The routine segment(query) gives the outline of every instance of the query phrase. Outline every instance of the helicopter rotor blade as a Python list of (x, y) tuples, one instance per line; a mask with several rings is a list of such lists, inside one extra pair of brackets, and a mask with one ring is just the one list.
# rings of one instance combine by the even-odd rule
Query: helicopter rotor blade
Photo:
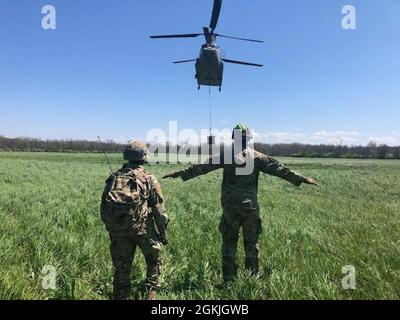
[(252, 63), (239, 61), (226, 59), (222, 59), (222, 61), (229, 63), (244, 65), (260, 67), (263, 67), (263, 65), (259, 64)]
[(188, 60), (176, 61), (172, 63), (177, 64), (183, 63), (194, 62), (198, 60), (196, 59), (190, 59), (192, 60)]
[(150, 36), (151, 39), (161, 39), (178, 38), (193, 38), (197, 37), (201, 35), (203, 35), (203, 33), (194, 33), (192, 34), (184, 34), (166, 35), (160, 35)]
[(237, 40), (253, 42), (262, 43), (263, 43), (265, 42), (261, 40), (257, 40), (244, 38), (235, 37), (222, 35), (220, 34), (215, 34), (216, 36), (226, 38)]
[(222, 0), (214, 0), (214, 3), (212, 15), (209, 28), (213, 31), (215, 30), (218, 23), (219, 18), (221, 10), (222, 4)]

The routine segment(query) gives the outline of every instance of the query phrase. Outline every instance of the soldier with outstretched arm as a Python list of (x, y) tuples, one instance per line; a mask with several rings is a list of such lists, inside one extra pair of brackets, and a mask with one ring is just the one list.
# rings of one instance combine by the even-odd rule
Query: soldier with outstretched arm
[[(237, 276), (236, 254), (240, 228), (243, 228), (243, 232), (245, 255), (245, 267), (254, 274), (258, 274), (258, 238), (262, 231), (258, 200), (258, 180), (260, 172), (266, 173), (286, 180), (297, 186), (303, 184), (319, 186), (315, 179), (302, 176), (282, 165), (271, 157), (251, 149), (247, 145), (252, 136), (250, 131), (245, 125), (239, 125), (234, 128), (232, 137), (234, 140), (233, 145), (240, 144), (239, 152), (232, 150), (232, 159), (228, 159), (225, 153), (212, 158), (206, 163), (191, 166), (185, 170), (168, 174), (163, 178), (176, 178), (181, 177), (184, 182), (198, 176), (203, 175), (218, 169), (224, 169), (221, 196), (221, 200), (223, 211), (219, 226), (223, 241), (222, 246), (222, 263), (224, 282), (230, 282)], [(246, 174), (238, 174), (238, 168), (242, 167), (251, 160), (254, 169)]]

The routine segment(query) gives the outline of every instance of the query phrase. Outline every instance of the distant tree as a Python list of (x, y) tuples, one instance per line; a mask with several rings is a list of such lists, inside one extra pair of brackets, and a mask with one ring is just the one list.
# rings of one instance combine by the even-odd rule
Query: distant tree
[(384, 145), (379, 145), (377, 148), (377, 157), (380, 159), (386, 159), (389, 153), (390, 153), (390, 149), (387, 145), (383, 144)]
[(377, 156), (377, 143), (373, 141), (370, 141), (368, 144), (369, 152), (370, 158), (376, 158)]

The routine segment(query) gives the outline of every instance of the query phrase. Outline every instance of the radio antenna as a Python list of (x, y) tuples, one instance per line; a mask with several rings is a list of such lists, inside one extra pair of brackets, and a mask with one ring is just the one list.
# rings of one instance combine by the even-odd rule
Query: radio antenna
[[(107, 163), (110, 170), (111, 175), (113, 175), (113, 170), (110, 163), (106, 153), (103, 149), (103, 153), (105, 157)], [(100, 136), (98, 136), (98, 141), (99, 139), (100, 144), (103, 144), (100, 138)]]

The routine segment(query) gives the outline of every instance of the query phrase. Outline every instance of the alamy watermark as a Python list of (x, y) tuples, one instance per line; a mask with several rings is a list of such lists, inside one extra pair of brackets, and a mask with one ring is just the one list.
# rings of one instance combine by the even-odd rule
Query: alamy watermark
[(342, 8), (342, 14), (344, 15), (342, 18), (341, 25), (344, 30), (356, 30), (357, 26), (356, 9), (354, 6), (350, 5), (347, 5)]
[(345, 274), (346, 274), (342, 279), (342, 288), (345, 290), (355, 290), (356, 288), (356, 270), (354, 266), (352, 265), (347, 265), (342, 268), (342, 273)]
[(57, 25), (56, 20), (56, 10), (55, 6), (51, 5), (47, 5), (43, 6), (41, 11), (44, 16), (42, 18), (41, 25), (44, 31), (45, 30), (56, 30)]
[[(228, 165), (232, 164), (236, 165), (236, 175), (248, 175), (252, 173), (254, 169), (254, 140), (242, 135), (242, 131), (226, 129), (220, 130), (216, 129), (212, 131), (212, 136), (208, 130), (201, 130), (200, 135), (193, 129), (185, 129), (178, 131), (178, 125), (176, 121), (169, 121), (168, 134), (161, 129), (152, 129), (148, 131), (145, 140), (150, 143), (148, 161), (151, 163), (165, 163), (176, 164), (182, 162), (203, 162), (206, 158), (208, 163), (214, 165)], [(213, 144), (208, 141), (211, 137)]]
[(48, 289), (55, 290), (56, 288), (56, 278), (57, 276), (56, 269), (54, 266), (50, 265), (46, 265), (42, 268), (41, 273), (42, 282), (41, 284), (43, 289), (46, 290), (50, 290)]

